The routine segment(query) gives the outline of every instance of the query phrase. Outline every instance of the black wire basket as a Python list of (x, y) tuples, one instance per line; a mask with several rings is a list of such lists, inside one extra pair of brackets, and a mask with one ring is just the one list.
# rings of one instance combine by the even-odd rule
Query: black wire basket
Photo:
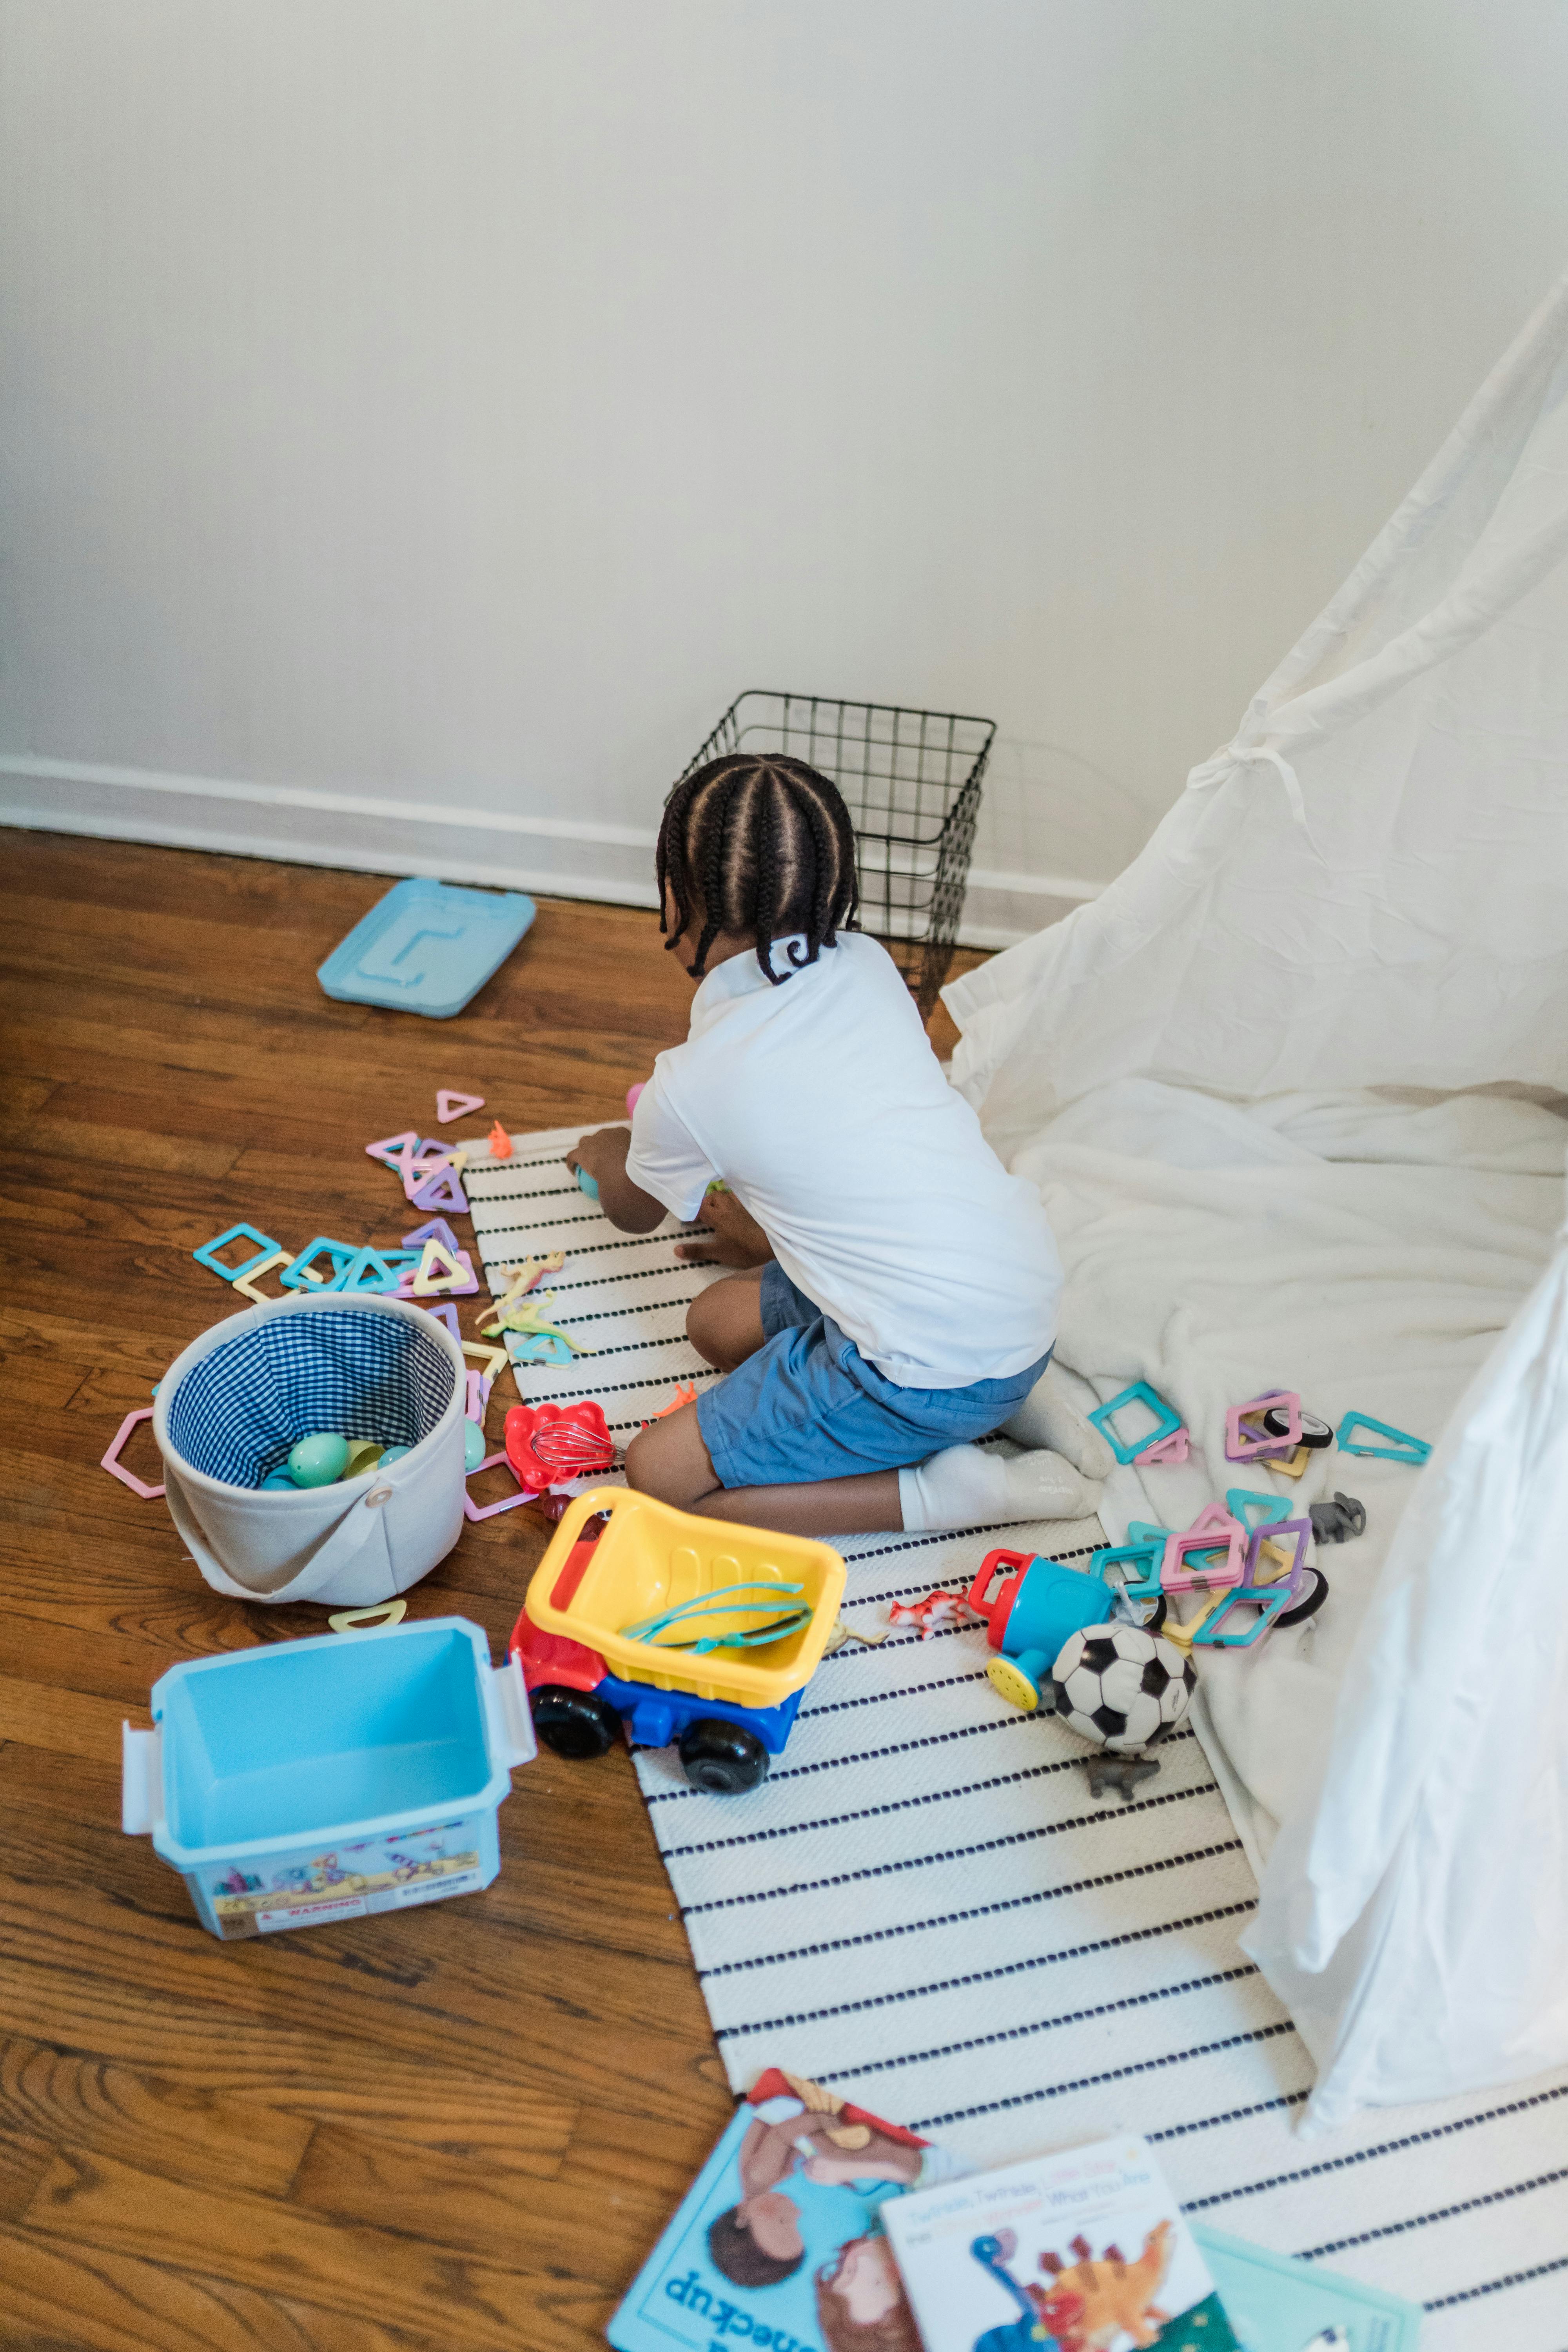
[(836, 782), (847, 804), (857, 836), (861, 927), (888, 946), (926, 1019), (949, 969), (964, 896), (983, 784), (996, 728), (988, 719), (753, 688), (738, 696), (684, 772), (738, 751), (784, 752), (803, 760)]

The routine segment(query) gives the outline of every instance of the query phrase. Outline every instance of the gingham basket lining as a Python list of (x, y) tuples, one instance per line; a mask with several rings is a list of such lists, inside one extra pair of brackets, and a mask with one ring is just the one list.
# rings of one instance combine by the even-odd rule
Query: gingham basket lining
[(435, 1429), (453, 1398), (458, 1376), (440, 1343), (401, 1318), (346, 1308), (274, 1317), (212, 1349), (184, 1375), (169, 1404), (168, 1438), (178, 1457), (196, 1472), (240, 1488), (257, 1488), (304, 1435), (326, 1432), (392, 1444), (413, 1445)]

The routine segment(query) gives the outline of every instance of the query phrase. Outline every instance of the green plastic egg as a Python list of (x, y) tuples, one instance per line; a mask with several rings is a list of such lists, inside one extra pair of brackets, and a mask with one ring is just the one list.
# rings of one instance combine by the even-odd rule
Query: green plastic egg
[(469, 1418), (465, 1423), (465, 1455), (466, 1470), (470, 1473), (479, 1466), (486, 1455), (486, 1442), (484, 1433), (479, 1423)]
[(301, 1487), (316, 1487), (338, 1481), (349, 1462), (350, 1449), (348, 1441), (339, 1433), (309, 1434), (295, 1444), (288, 1458), (288, 1470), (295, 1484)]

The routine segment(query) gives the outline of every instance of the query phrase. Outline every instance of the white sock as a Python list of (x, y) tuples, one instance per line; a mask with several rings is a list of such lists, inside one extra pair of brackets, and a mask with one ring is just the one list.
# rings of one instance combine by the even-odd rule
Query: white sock
[(1004, 1426), (1003, 1433), (1026, 1447), (1052, 1449), (1089, 1479), (1103, 1480), (1116, 1465), (1113, 1450), (1076, 1403), (1060, 1372), (1052, 1363)]
[(974, 1445), (962, 1444), (947, 1449), (898, 1473), (901, 1519), (906, 1532), (924, 1532), (1042, 1518), (1068, 1518), (1090, 1516), (1098, 1507), (1100, 1490), (1058, 1454), (1042, 1448), (1009, 1458)]

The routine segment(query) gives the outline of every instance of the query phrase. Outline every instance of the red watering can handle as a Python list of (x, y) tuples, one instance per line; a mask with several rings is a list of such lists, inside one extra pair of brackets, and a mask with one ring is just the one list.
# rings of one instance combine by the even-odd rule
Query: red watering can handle
[(986, 1595), (998, 1574), (1008, 1578), (1027, 1567), (1035, 1555), (1000, 1549), (986, 1554), (965, 1597), (967, 1605), (990, 1625), (994, 1612), (1008, 1595), (1005, 1587), (988, 1600)]

